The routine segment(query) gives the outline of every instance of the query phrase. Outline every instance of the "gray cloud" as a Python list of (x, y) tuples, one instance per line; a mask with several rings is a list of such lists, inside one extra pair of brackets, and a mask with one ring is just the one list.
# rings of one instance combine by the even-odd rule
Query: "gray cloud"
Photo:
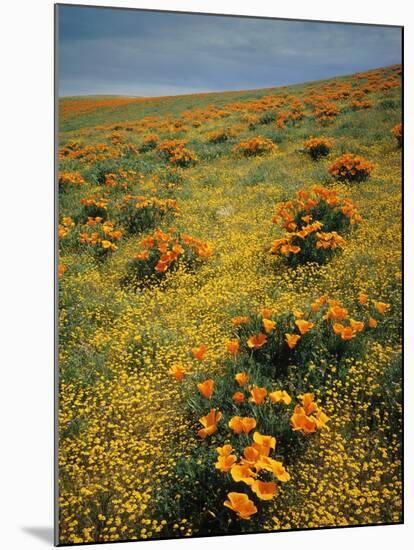
[(318, 79), (401, 62), (401, 32), (399, 28), (388, 27), (321, 23), (166, 13), (64, 6), (59, 6), (59, 95), (103, 94), (150, 95), (167, 95), (207, 91), (267, 87)]

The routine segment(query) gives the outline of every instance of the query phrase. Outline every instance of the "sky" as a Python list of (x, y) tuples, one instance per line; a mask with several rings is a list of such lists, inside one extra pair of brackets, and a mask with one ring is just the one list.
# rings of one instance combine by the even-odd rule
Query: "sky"
[(272, 87), (344, 75), (401, 62), (401, 29), (393, 27), (310, 22), (152, 12), (70, 6), (58, 6), (58, 40), (59, 96), (110, 94), (134, 96), (160, 96), (204, 92)]

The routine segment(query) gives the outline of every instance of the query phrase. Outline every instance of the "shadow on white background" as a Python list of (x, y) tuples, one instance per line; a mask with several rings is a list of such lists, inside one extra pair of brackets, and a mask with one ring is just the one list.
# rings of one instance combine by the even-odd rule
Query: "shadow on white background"
[(48, 543), (48, 545), (53, 545), (53, 527), (41, 527), (35, 526), (37, 527), (22, 527), (22, 531), (27, 534), (32, 536), (44, 542)]

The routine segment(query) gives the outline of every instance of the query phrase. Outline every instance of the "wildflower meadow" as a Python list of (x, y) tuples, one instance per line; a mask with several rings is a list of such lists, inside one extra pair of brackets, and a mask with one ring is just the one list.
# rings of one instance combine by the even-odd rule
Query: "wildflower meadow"
[(348, 76), (284, 87), (151, 98), (73, 97), (60, 99), (58, 157), (59, 237), (59, 535), (61, 544), (185, 537), (402, 522), (402, 171), (401, 66), (395, 65)]

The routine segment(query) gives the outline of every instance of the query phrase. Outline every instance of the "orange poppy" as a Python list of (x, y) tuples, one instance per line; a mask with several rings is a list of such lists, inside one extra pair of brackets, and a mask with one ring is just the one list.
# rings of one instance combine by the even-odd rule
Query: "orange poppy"
[(286, 482), (290, 480), (290, 475), (284, 467), (282, 463), (267, 456), (261, 456), (255, 465), (256, 470), (260, 470), (262, 469), (271, 472), (279, 481)]
[(325, 317), (326, 319), (331, 320), (336, 320), (340, 321), (346, 319), (348, 315), (348, 313), (347, 309), (343, 308), (335, 303), (337, 302), (332, 302), (329, 310)]
[(246, 463), (242, 464), (234, 464), (231, 469), (230, 473), (234, 481), (246, 483), (247, 485), (251, 485), (254, 481), (255, 473), (250, 469), (250, 465)]
[(233, 325), (234, 326), (236, 327), (242, 324), (246, 324), (250, 321), (249, 317), (243, 316), (238, 316), (236, 317), (235, 317), (231, 320)]
[(350, 321), (350, 325), (352, 329), (356, 332), (361, 332), (364, 328), (364, 323), (360, 321), (357, 321), (351, 318)]
[(163, 263), (165, 262), (158, 261), (158, 262), (155, 267), (155, 270), (160, 273), (162, 273), (166, 271), (168, 267), (168, 263)]
[(214, 434), (217, 430), (217, 424), (220, 420), (222, 416), (221, 412), (217, 411), (215, 409), (211, 409), (209, 413), (205, 416), (200, 418), (199, 421), (204, 427), (198, 431), (198, 436), (204, 439), (208, 436)]
[(248, 446), (243, 450), (244, 457), (243, 461), (246, 463), (253, 465), (259, 459), (260, 455), (259, 451), (252, 446)]
[(267, 391), (265, 388), (261, 388), (256, 386), (253, 386), (250, 391), (251, 395), (251, 397), (249, 401), (257, 405), (259, 405), (263, 403), (265, 398), (267, 395)]
[(358, 297), (358, 300), (359, 304), (363, 305), (367, 304), (369, 296), (366, 294), (361, 292)]
[(350, 327), (345, 327), (341, 333), (341, 339), (345, 341), (350, 340), (355, 336), (356, 332), (349, 326)]
[(264, 318), (263, 321), (263, 325), (264, 329), (267, 334), (271, 333), (275, 326), (276, 326), (276, 322), (269, 319)]
[(251, 516), (257, 513), (257, 509), (253, 502), (249, 499), (247, 495), (243, 493), (230, 492), (227, 496), (229, 499), (224, 502), (224, 506), (227, 507), (236, 513), (241, 519), (248, 520), (252, 517)]
[(251, 486), (252, 491), (257, 495), (259, 499), (264, 500), (269, 500), (273, 499), (276, 495), (277, 491), (277, 485), (273, 482), (266, 482), (259, 480), (255, 480)]
[(200, 393), (206, 398), (211, 398), (214, 388), (214, 380), (212, 379), (208, 379), (203, 382), (196, 385)]
[(245, 398), (243, 393), (239, 391), (233, 394), (232, 399), (234, 402), (238, 404), (243, 402)]
[(256, 335), (252, 335), (247, 341), (247, 344), (249, 348), (254, 349), (258, 349), (260, 348), (266, 343), (267, 339), (266, 335), (262, 333), (260, 333)]
[(293, 350), (296, 346), (301, 337), (300, 335), (286, 333), (285, 335), (285, 339), (289, 348)]
[(369, 328), (376, 328), (378, 324), (377, 320), (371, 317), (370, 317), (368, 321), (368, 324)]
[(334, 323), (333, 325), (333, 329), (334, 333), (338, 335), (338, 336), (341, 335), (341, 334), (344, 329), (345, 328), (343, 324), (339, 323)]
[(270, 451), (271, 449), (275, 450), (276, 446), (276, 438), (272, 436), (260, 434), (259, 432), (254, 432), (253, 437), (253, 447), (258, 450), (261, 456), (269, 456)]
[(183, 380), (186, 374), (186, 372), (182, 367), (175, 365), (173, 365), (169, 371), (169, 375), (170, 373), (176, 380), (181, 381)]
[(294, 309), (293, 312), (292, 312), (295, 317), (295, 318), (299, 319), (303, 317), (304, 316), (304, 312), (300, 310), (296, 309)]
[(64, 264), (60, 263), (59, 262), (58, 269), (58, 278), (61, 278), (65, 272), (67, 268)]
[(195, 347), (191, 350), (194, 357), (196, 359), (200, 361), (204, 359), (206, 354), (207, 349), (206, 345), (203, 344), (198, 347)]
[(215, 464), (216, 469), (217, 469), (225, 473), (229, 472), (237, 460), (237, 459), (236, 455), (229, 454), (231, 455), (222, 455), (217, 458), (217, 462)]
[(240, 386), (244, 386), (248, 383), (249, 377), (248, 373), (244, 372), (240, 372), (235, 375), (235, 379)]
[(247, 417), (233, 416), (230, 420), (228, 424), (235, 434), (248, 433), (256, 427), (256, 420), (251, 417)]
[(284, 390), (279, 390), (269, 393), (269, 397), (272, 402), (275, 403), (283, 402), (284, 404), (288, 405), (290, 404), (292, 400), (288, 393)]
[(318, 312), (322, 304), (318, 301), (316, 301), (311, 304), (311, 308), (312, 312)]
[(302, 335), (306, 334), (308, 331), (314, 327), (314, 323), (311, 322), (303, 319), (299, 319), (295, 321), (295, 323), (299, 330), (301, 334)]
[(304, 409), (306, 414), (309, 415), (317, 411), (318, 409), (317, 405), (314, 400), (314, 394), (312, 393), (306, 393), (299, 396), (297, 397), (302, 401), (302, 405)]
[(233, 449), (231, 445), (230, 444), (226, 444), (222, 446), (224, 447), (217, 447), (217, 449), (216, 450), (219, 456), (229, 456), (233, 451)]
[(382, 302), (375, 302), (374, 306), (378, 312), (379, 313), (383, 315), (391, 306), (389, 304)]
[(240, 344), (238, 340), (230, 340), (227, 344), (227, 349), (229, 353), (235, 356), (238, 352), (239, 350)]
[(313, 433), (315, 432), (317, 428), (316, 421), (311, 417), (307, 416), (304, 409), (298, 405), (294, 408), (294, 412), (291, 418), (291, 423), (293, 431), (302, 431), (306, 434)]

